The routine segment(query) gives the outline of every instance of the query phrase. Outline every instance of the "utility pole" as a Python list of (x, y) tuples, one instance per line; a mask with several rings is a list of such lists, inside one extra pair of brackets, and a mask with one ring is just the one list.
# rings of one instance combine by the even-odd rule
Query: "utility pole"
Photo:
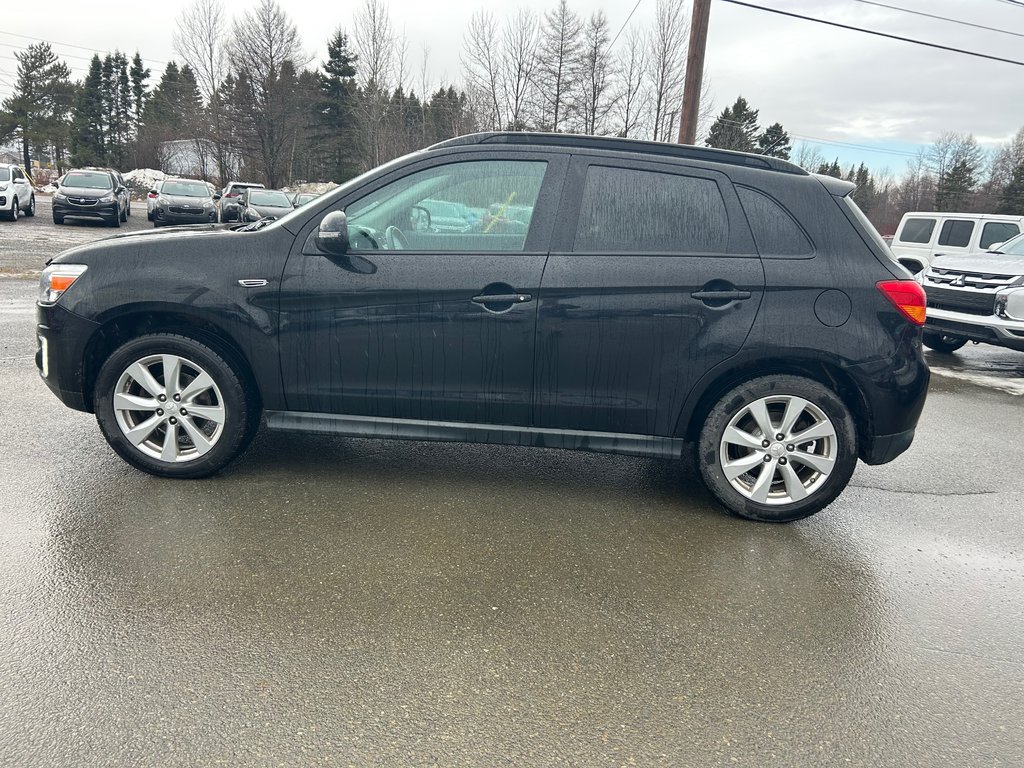
[(693, 0), (693, 7), (686, 67), (683, 99), (678, 138), (679, 144), (695, 144), (696, 137), (707, 35), (710, 11), (711, 0)]

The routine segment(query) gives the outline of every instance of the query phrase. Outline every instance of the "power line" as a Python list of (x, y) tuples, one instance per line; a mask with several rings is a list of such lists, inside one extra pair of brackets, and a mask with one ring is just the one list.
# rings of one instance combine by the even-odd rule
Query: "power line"
[[(791, 133), (787, 131), (787, 135), (793, 138), (819, 143), (835, 145), (857, 150), (911, 157), (916, 157), (918, 153), (905, 150), (883, 149), (860, 144), (845, 142), (837, 140), (828, 139), (797, 133)], [(746, 124), (739, 121), (731, 120), (719, 117), (716, 121), (738, 126), (745, 126)]]
[[(739, 0), (722, 0), (720, 1), (753, 9), (849, 30), (937, 49), (1020, 66), (1024, 66), (1024, 61), (1014, 60), (928, 42), (834, 22), (753, 4)], [(1024, 2), (1020, 2), (1019, 6), (1024, 7)]]
[(642, 0), (637, 0), (637, 1), (633, 8), (607, 48), (611, 49), (632, 18)]
[[(94, 48), (75, 44), (67, 43), (30, 36), (5, 30), (0, 30), (0, 34), (23, 39), (35, 42), (43, 42), (51, 45), (82, 50), (95, 54), (99, 52)], [(144, 62), (160, 65), (166, 65), (168, 62), (141, 57)], [(84, 58), (68, 54), (63, 54), (70, 58)], [(17, 47), (7, 43), (2, 43), (10, 47)], [(87, 60), (91, 60), (91, 57), (83, 57)]]
[(1024, 33), (987, 26), (957, 19), (887, 4), (873, 0), (853, 0), (856, 2), (911, 14), (943, 21), (964, 26), (971, 27), (988, 31), (1024, 38)]
[(1024, 3), (1019, 0), (997, 0), (1000, 2), (1020, 7), (1024, 7)]

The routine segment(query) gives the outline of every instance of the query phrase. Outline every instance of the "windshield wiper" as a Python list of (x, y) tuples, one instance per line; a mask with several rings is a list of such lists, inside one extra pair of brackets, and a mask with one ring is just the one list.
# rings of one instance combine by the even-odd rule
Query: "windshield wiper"
[(266, 226), (270, 223), (276, 220), (277, 217), (271, 216), (264, 217), (241, 228), (237, 231), (256, 231)]

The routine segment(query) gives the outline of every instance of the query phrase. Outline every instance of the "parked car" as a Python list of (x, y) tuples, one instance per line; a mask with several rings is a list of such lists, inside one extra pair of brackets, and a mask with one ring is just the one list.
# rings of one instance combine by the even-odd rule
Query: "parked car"
[(154, 228), (171, 224), (192, 224), (217, 222), (218, 218), (216, 202), (220, 197), (219, 193), (211, 193), (211, 187), (206, 182), (187, 179), (164, 179), (159, 190), (153, 189), (150, 194), (156, 193), (157, 197), (153, 215)]
[(9, 221), (17, 221), (19, 212), (23, 212), (27, 218), (35, 215), (35, 201), (33, 185), (26, 173), (19, 166), (12, 164), (0, 164), (0, 211)]
[(220, 204), (220, 211), (219, 218), (221, 222), (240, 221), (242, 210), (239, 205), (239, 199), (244, 190), (251, 188), (264, 188), (264, 185), (259, 183), (237, 182), (231, 182), (222, 190)]
[(294, 193), (291, 197), (293, 207), (300, 207), (316, 199), (319, 195), (312, 193)]
[(104, 169), (82, 169), (70, 171), (60, 180), (52, 201), (52, 215), (54, 224), (63, 224), (66, 217), (87, 218), (98, 218), (117, 228), (128, 219), (129, 211), (129, 202), (127, 190), (119, 173)]
[(922, 281), (927, 295), (928, 316), (923, 336), (924, 344), (939, 353), (952, 353), (970, 341), (991, 344), (1024, 352), (1024, 233), (1004, 243), (997, 244), (987, 253), (937, 256), (925, 274)]
[[(563, 134), (491, 133), (459, 137), (389, 163), (276, 220), (208, 231), (148, 233), (85, 244), (56, 258), (42, 274), (38, 307), (38, 366), (47, 385), (67, 406), (94, 413), (114, 451), (139, 469), (168, 478), (195, 478), (215, 473), (245, 450), (264, 416), (268, 428), (368, 437), (517, 444), (694, 459), (710, 492), (733, 513), (754, 520), (789, 522), (829, 505), (848, 483), (858, 459), (873, 464), (889, 462), (910, 446), (930, 378), (921, 347), (925, 292), (892, 257), (851, 197), (852, 183), (808, 173), (784, 160), (707, 148)], [(489, 228), (485, 217), (462, 233), (405, 229), (416, 207), (429, 197), (485, 211), (514, 199), (526, 230)]]
[(152, 188), (147, 191), (147, 221), (153, 221), (154, 213), (156, 206), (156, 202), (159, 195), (159, 191), (163, 180), (156, 180), (153, 184)]
[(294, 207), (290, 198), (285, 192), (278, 190), (270, 190), (259, 188), (251, 188), (243, 191), (240, 199), (239, 206), (242, 212), (242, 220), (252, 222), (265, 218), (279, 218), (291, 212)]
[(933, 258), (941, 254), (959, 254), (986, 251), (994, 243), (1006, 241), (1024, 231), (1024, 216), (1015, 216), (988, 214), (962, 213), (914, 212), (904, 215), (891, 242), (890, 247), (897, 260), (913, 273), (918, 273), (927, 268)]

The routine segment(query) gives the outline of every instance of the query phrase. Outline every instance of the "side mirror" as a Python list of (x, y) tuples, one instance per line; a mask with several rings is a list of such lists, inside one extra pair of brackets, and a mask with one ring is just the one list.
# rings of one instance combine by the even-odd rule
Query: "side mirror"
[(259, 213), (255, 209), (247, 208), (244, 215), (245, 220), (249, 222), (254, 222), (258, 221), (261, 217)]
[(322, 220), (315, 238), (315, 244), (320, 251), (331, 255), (342, 256), (346, 254), (349, 248), (348, 226), (346, 214), (342, 211), (335, 211), (326, 215)]
[(214, 201), (219, 201), (221, 198), (221, 194), (217, 193), (215, 193), (211, 196)]

